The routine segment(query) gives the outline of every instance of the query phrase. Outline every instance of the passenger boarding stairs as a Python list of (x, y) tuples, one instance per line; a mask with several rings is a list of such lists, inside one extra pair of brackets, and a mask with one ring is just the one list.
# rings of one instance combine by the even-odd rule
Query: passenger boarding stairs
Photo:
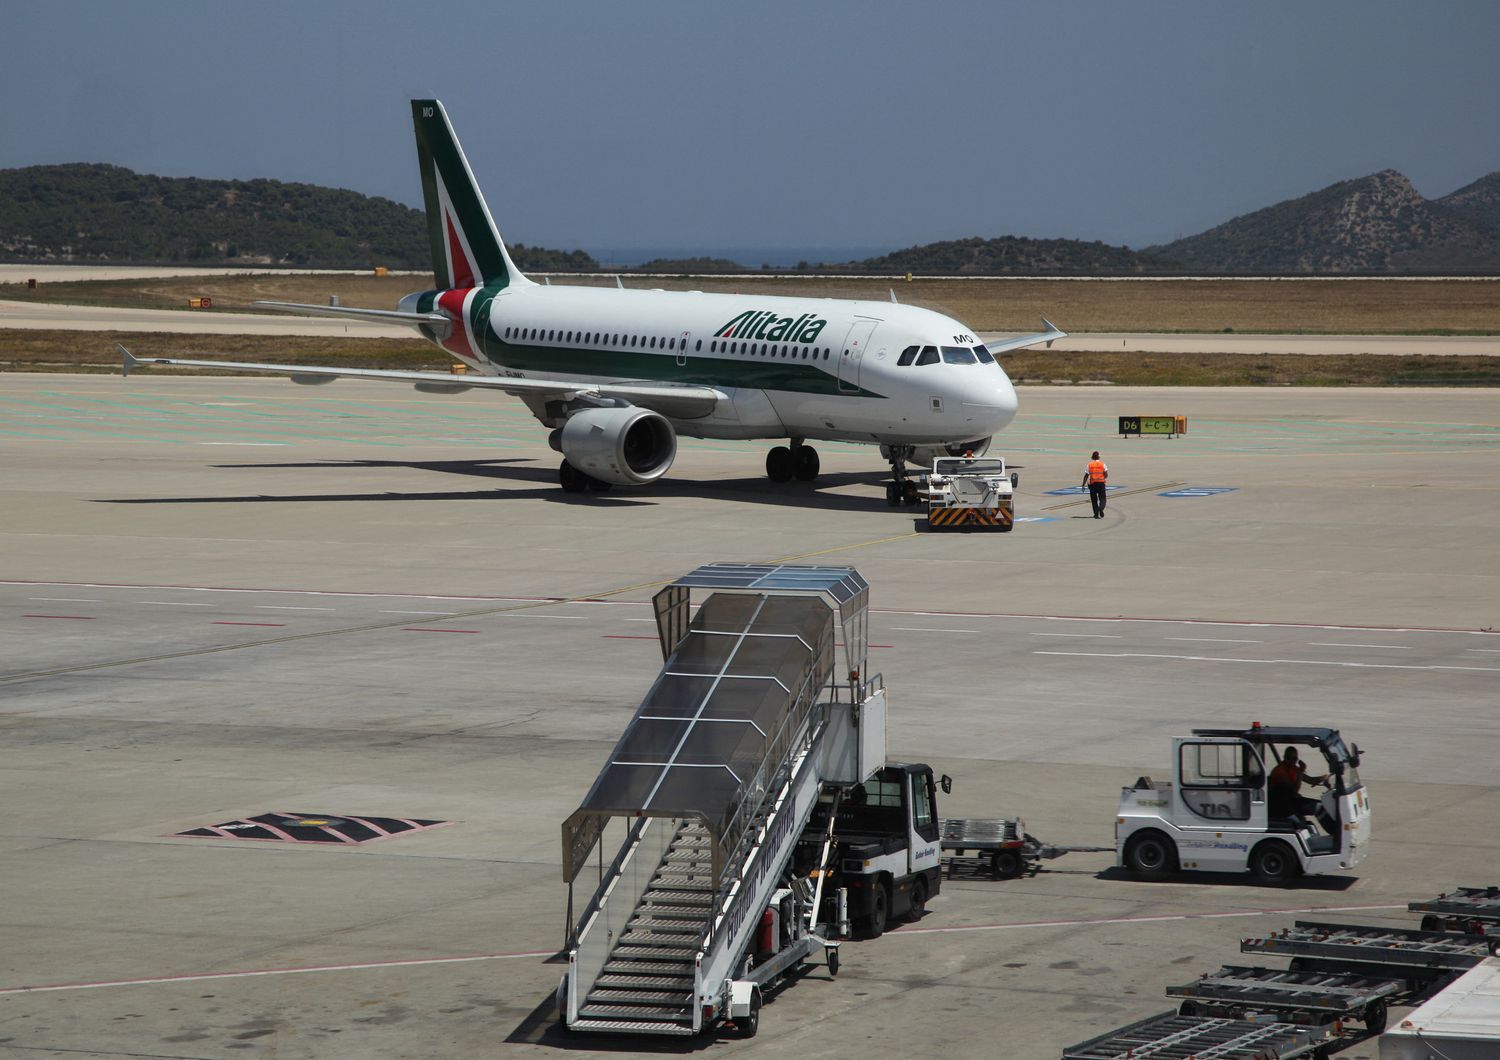
[[(564, 878), (570, 883), (568, 970), (558, 989), (559, 1015), (573, 1031), (670, 1036), (690, 1036), (729, 1015), (735, 990), (746, 992), (751, 943), (776, 890), (788, 885), (791, 861), (825, 781), (858, 782), (884, 760), (885, 694), (880, 680), (835, 683), (834, 604), (844, 621), (844, 642), (861, 646), (845, 673), (862, 667), (867, 589), (852, 568), (773, 568), (710, 564), (658, 594), (656, 602), (666, 664), (585, 800), (563, 826)], [(572, 888), (596, 848), (601, 852), (597, 890), (580, 916), (573, 920)], [(602, 836), (612, 822), (626, 822), (626, 835), (612, 864), (602, 864)], [(716, 592), (691, 615), (686, 587), (702, 573)], [(742, 596), (723, 591), (725, 577), (755, 578)], [(783, 593), (758, 588), (774, 575), (794, 583)]]

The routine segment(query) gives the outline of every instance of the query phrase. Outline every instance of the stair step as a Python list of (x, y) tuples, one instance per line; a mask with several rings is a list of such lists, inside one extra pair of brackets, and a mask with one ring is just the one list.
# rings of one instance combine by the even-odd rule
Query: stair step
[(576, 1032), (635, 1034), (662, 1036), (691, 1036), (694, 1032), (690, 1022), (641, 1020), (586, 1019), (581, 1018), (570, 1024), (570, 1029)]
[(711, 871), (694, 872), (684, 871), (675, 867), (661, 872), (651, 881), (652, 888), (690, 888), (708, 890), (712, 890)]
[(650, 930), (635, 930), (628, 926), (618, 941), (620, 945), (652, 945), (664, 948), (687, 950), (696, 950), (696, 935), (688, 936), (680, 933), (662, 932)]
[(691, 965), (696, 954), (696, 940), (692, 946), (667, 946), (637, 943), (633, 944), (622, 941), (611, 955), (611, 962), (618, 960), (634, 961), (642, 959), (646, 960), (677, 961)]
[(654, 903), (662, 903), (683, 906), (692, 906), (707, 907), (713, 905), (713, 895), (706, 891), (677, 889), (651, 889), (644, 894), (643, 900)]
[(694, 966), (693, 959), (672, 960), (632, 959), (617, 959), (613, 957), (604, 965), (603, 974), (633, 977), (642, 977), (661, 976), (675, 978), (687, 977), (691, 981)]
[(649, 911), (642, 911), (628, 922), (626, 928), (626, 932), (648, 931), (669, 934), (700, 934), (707, 920), (703, 917), (683, 919), (665, 916)]
[(579, 1014), (582, 1019), (618, 1019), (634, 1021), (647, 1020), (671, 1021), (691, 1018), (691, 1006), (686, 1004), (669, 1006), (643, 1006), (596, 1004), (589, 1003), (582, 1007)]
[(706, 904), (687, 905), (669, 902), (643, 902), (637, 915), (683, 921), (691, 920), (699, 924), (706, 924), (710, 918), (710, 911)]
[(595, 988), (692, 991), (695, 980), (690, 976), (634, 974), (625, 974), (606, 971), (597, 978)]
[(629, 1005), (633, 1006), (646, 1005), (678, 1007), (686, 1007), (692, 1003), (691, 988), (686, 992), (679, 990), (649, 990), (642, 988), (606, 988), (597, 989), (590, 993), (586, 1007), (600, 1004)]

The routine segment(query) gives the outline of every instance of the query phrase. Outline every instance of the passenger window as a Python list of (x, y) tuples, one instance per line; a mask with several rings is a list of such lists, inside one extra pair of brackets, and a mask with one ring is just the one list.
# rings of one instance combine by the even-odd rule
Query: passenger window
[(924, 346), (915, 362), (917, 366), (921, 366), (939, 363), (940, 360), (936, 346)]
[(995, 363), (995, 359), (984, 344), (973, 347), (973, 352), (981, 363)]
[(914, 345), (904, 349), (898, 359), (897, 366), (910, 366), (916, 358), (919, 347)]
[(701, 340), (696, 340), (695, 347), (695, 352), (701, 352), (702, 347)]

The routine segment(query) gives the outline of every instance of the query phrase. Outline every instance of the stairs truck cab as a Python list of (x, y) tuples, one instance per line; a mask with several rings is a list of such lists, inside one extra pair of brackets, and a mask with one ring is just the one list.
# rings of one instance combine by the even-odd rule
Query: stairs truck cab
[[(1182, 870), (1233, 872), (1248, 870), (1263, 883), (1283, 884), (1302, 874), (1317, 875), (1354, 867), (1367, 855), (1371, 831), (1371, 805), (1358, 771), (1361, 756), (1357, 745), (1346, 745), (1335, 729), (1254, 725), (1247, 729), (1195, 729), (1190, 737), (1173, 739), (1172, 783), (1158, 783), (1144, 777), (1122, 791), (1116, 825), (1117, 864), (1137, 874), (1151, 876)], [(1278, 781), (1277, 767), (1289, 748), (1298, 751), (1309, 777), (1326, 776), (1326, 787), (1317, 801)]]
[[(580, 807), (563, 825), (563, 871), (569, 887), (565, 974), (556, 992), (560, 1019), (569, 1031), (686, 1037), (731, 1022), (746, 1036), (756, 1033), (764, 987), (803, 968), (814, 951), (823, 951), (830, 973), (838, 970), (838, 947), (816, 921), (821, 881), (794, 870), (793, 858), (824, 786), (858, 786), (884, 765), (886, 700), (882, 677), (866, 675), (868, 587), (854, 568), (716, 563), (701, 567), (657, 593), (653, 601), (665, 664)], [(582, 912), (574, 916), (574, 885), (598, 883)], [(604, 846), (608, 830), (619, 849), (610, 860)], [(712, 591), (694, 612), (693, 590)]]
[[(942, 880), (942, 857), (936, 789), (932, 768), (923, 764), (889, 764), (863, 783), (845, 788), (830, 787), (823, 791), (803, 839), (798, 861), (812, 873), (823, 867), (824, 918), (847, 936), (849, 923), (870, 938), (881, 936), (890, 918), (917, 920), (924, 914), (928, 899), (939, 894)], [(832, 855), (825, 854), (824, 835), (832, 837)], [(951, 790), (951, 779), (945, 775), (940, 781), (944, 792)]]

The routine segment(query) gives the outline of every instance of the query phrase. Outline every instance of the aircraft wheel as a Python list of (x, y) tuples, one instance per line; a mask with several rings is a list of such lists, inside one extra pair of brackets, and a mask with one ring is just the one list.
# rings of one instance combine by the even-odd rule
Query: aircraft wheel
[(566, 461), (562, 461), (559, 470), (559, 481), (563, 491), (571, 493), (582, 493), (588, 488), (589, 477), (575, 468)]
[(901, 503), (901, 499), (900, 486), (895, 483), (886, 483), (886, 501), (889, 507), (899, 507)]
[(587, 488), (592, 491), (602, 492), (610, 490), (613, 484), (609, 482), (587, 475)]
[(766, 460), (766, 471), (768, 478), (775, 482), (786, 482), (792, 479), (795, 467), (792, 451), (787, 446), (775, 446), (768, 452)]
[(820, 470), (820, 458), (818, 452), (811, 446), (803, 445), (793, 451), (794, 475), (799, 481), (812, 481), (816, 479)]
[(908, 480), (901, 484), (900, 500), (906, 507), (917, 505), (919, 498), (917, 483)]

